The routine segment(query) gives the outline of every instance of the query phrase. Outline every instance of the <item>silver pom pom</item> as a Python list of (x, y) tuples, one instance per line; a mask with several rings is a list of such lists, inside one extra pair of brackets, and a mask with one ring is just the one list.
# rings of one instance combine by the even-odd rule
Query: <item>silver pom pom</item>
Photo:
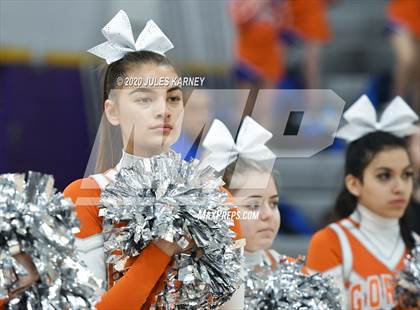
[[(10, 299), (7, 305), (9, 309), (93, 309), (96, 302), (99, 297), (98, 293), (101, 285), (80, 262), (74, 246), (75, 239), (73, 234), (79, 231), (73, 205), (71, 200), (65, 199), (61, 193), (55, 193), (53, 176), (29, 172), (25, 181), (25, 174), (8, 174), (0, 175), (0, 299)], [(34, 267), (38, 279), (29, 286), (21, 288), (19, 280), (29, 272), (14, 258), (23, 256), (27, 258)], [(9, 296), (10, 291), (14, 291), (13, 296)], [(20, 288), (19, 293), (14, 292)]]
[[(193, 240), (195, 244), (191, 251), (175, 255), (163, 289), (157, 296), (157, 307), (168, 309), (214, 309), (228, 300), (241, 283), (240, 272), (242, 258), (232, 239), (235, 235), (227, 225), (234, 225), (231, 219), (214, 216), (209, 219), (200, 215), (227, 212), (232, 206), (226, 205), (227, 194), (220, 191), (223, 181), (215, 176), (215, 172), (210, 168), (198, 169), (198, 160), (188, 162), (181, 160), (179, 154), (171, 152), (140, 160), (129, 167), (122, 168), (113, 182), (108, 185), (101, 195), (101, 206), (100, 215), (104, 217), (105, 232), (105, 249), (109, 256), (108, 262), (112, 263), (117, 271), (123, 272), (128, 258), (137, 256), (152, 240), (161, 239), (178, 244), (182, 248), (188, 247), (188, 240)], [(113, 255), (118, 249), (123, 255)], [(124, 223), (124, 227), (114, 227), (118, 224)]]
[(412, 253), (405, 258), (405, 264), (403, 269), (399, 273), (396, 278), (396, 297), (398, 301), (401, 306), (406, 307), (420, 308), (420, 243), (417, 243), (412, 252)]
[(339, 290), (334, 284), (331, 278), (320, 274), (316, 274), (311, 276), (304, 274), (301, 270), (305, 260), (301, 257), (294, 262), (288, 260), (284, 255), (280, 261), (277, 267), (265, 264), (246, 270), (245, 289), (245, 309), (261, 309), (270, 310), (279, 309), (283, 310), (296, 309), (328, 310), (327, 309), (337, 310), (341, 309), (339, 298)]

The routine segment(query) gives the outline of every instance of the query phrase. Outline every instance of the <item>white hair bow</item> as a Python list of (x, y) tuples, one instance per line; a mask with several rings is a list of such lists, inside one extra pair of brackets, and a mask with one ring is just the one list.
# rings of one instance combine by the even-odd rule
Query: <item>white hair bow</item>
[(356, 140), (369, 133), (377, 131), (383, 131), (388, 132), (397, 136), (402, 137), (412, 134), (416, 130), (416, 126), (414, 124), (419, 118), (417, 115), (401, 97), (394, 98), (383, 113), (380, 121), (377, 121), (377, 116), (375, 108), (372, 103), (366, 95), (362, 95), (343, 115), (344, 119), (349, 123), (344, 126), (337, 132), (336, 137), (344, 139), (350, 142)]
[(276, 155), (264, 144), (272, 138), (272, 133), (267, 130), (250, 117), (246, 116), (239, 131), (236, 144), (228, 129), (224, 124), (224, 123), (217, 119), (214, 120), (203, 142), (203, 146), (209, 153), (203, 160), (203, 164), (209, 165), (220, 172), (239, 157), (256, 161), (262, 161), (275, 159)]
[(122, 58), (128, 52), (145, 50), (154, 52), (162, 55), (166, 52), (174, 47), (172, 43), (155, 23), (153, 20), (149, 20), (144, 28), (135, 42), (134, 39), (130, 22), (128, 17), (125, 11), (120, 10), (102, 30), (102, 32), (107, 41), (88, 50), (91, 53), (101, 58), (105, 59), (108, 64), (116, 61)]

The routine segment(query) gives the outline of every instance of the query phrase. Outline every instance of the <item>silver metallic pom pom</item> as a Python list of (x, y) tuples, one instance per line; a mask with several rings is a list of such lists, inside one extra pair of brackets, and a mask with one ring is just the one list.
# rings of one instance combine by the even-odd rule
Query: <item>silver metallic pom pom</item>
[[(241, 282), (240, 273), (242, 256), (232, 240), (235, 234), (229, 227), (234, 221), (229, 218), (215, 215), (228, 214), (232, 206), (225, 204), (228, 195), (220, 190), (223, 182), (210, 167), (202, 169), (198, 168), (198, 159), (187, 162), (180, 159), (181, 155), (171, 152), (139, 160), (131, 166), (122, 168), (113, 182), (108, 185), (101, 195), (101, 206), (100, 215), (104, 217), (105, 232), (105, 249), (109, 257), (108, 262), (113, 264), (117, 271), (124, 272), (127, 259), (138, 255), (153, 240), (161, 239), (178, 244), (183, 249), (190, 243), (186, 240), (193, 240), (195, 244), (191, 251), (175, 254), (162, 291), (158, 294), (156, 306), (167, 309), (214, 309), (228, 300), (239, 286)], [(115, 250), (119, 250), (123, 255), (115, 255)], [(116, 224), (125, 224), (117, 228)]]
[(291, 309), (336, 310), (341, 310), (339, 295), (339, 290), (335, 285), (330, 277), (319, 274), (309, 275), (302, 273), (302, 267), (304, 263), (304, 258), (300, 257), (295, 261), (289, 261), (288, 257), (283, 256), (276, 267), (266, 264), (246, 270), (245, 289), (245, 309), (257, 309), (272, 310), (276, 309), (287, 310)]
[(398, 301), (401, 306), (406, 307), (420, 308), (420, 243), (417, 243), (412, 251), (412, 253), (405, 258), (405, 264), (403, 269), (399, 273), (396, 278), (396, 297)]
[[(30, 171), (25, 178), (25, 174), (8, 174), (0, 175), (0, 299), (8, 299), (7, 308), (12, 309), (93, 309), (98, 297), (101, 283), (93, 277), (77, 256), (74, 244), (75, 240), (73, 233), (77, 233), (79, 223), (75, 216), (73, 203), (69, 199), (65, 199), (61, 193), (55, 193), (53, 177)], [(17, 257), (23, 257), (28, 260), (33, 267), (38, 279), (31, 285), (21, 288), (19, 279), (29, 274), (27, 269), (17, 261)], [(10, 297), (10, 291), (15, 293)], [(17, 288), (21, 290), (16, 294)]]

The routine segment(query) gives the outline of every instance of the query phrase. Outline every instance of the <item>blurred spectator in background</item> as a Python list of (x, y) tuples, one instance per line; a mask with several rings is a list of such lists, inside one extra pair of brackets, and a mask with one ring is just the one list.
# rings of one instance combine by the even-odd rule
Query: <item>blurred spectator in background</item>
[(284, 1), (261, 0), (246, 0), (238, 1), (236, 0), (229, 3), (230, 14), (236, 30), (236, 44), (234, 71), (235, 78), (240, 88), (274, 88), (274, 85), (282, 78), (284, 73), (283, 62), (283, 53), (281, 44), (278, 39), (279, 19), (284, 5)]
[(327, 8), (328, 4), (332, 0), (285, 0), (286, 4), (283, 8), (283, 16), (280, 37), (287, 43), (291, 44), (302, 43), (304, 51), (303, 66), (301, 69), (303, 73), (305, 88), (316, 89), (320, 88), (320, 79), (319, 74), (320, 68), (320, 58), (322, 47), (325, 43), (329, 41), (331, 37), (331, 32), (327, 14)]
[[(296, 46), (298, 50), (302, 50), (302, 56), (299, 58), (297, 68), (288, 68), (287, 77), (280, 83), (279, 88), (304, 89), (320, 89), (322, 84), (320, 76), (321, 56), (323, 47), (331, 38), (331, 31), (327, 13), (328, 5), (332, 0), (283, 0), (284, 4), (282, 8), (278, 38), (287, 45), (291, 47)], [(322, 111), (317, 107), (316, 100), (308, 92), (308, 97), (306, 101), (306, 122), (303, 124), (311, 129), (308, 129), (315, 134), (321, 133), (325, 130), (324, 121), (324, 117), (329, 118), (328, 111)], [(292, 125), (298, 130), (300, 126), (300, 121), (296, 123), (292, 121)], [(291, 49), (285, 51), (288, 57), (292, 53)]]
[(420, 0), (390, 0), (388, 7), (388, 25), (391, 32), (391, 43), (395, 53), (396, 61), (394, 72), (393, 84), (393, 89), (394, 95), (399, 95), (410, 100), (414, 109), (418, 114), (420, 111)]
[[(279, 39), (278, 35), (281, 23), (281, 17), (284, 10), (285, 0), (234, 0), (229, 3), (230, 14), (236, 31), (235, 56), (235, 61), (233, 70), (234, 78), (238, 88), (246, 89), (250, 89), (250, 101), (255, 102), (259, 89), (274, 89), (284, 76), (283, 48)], [(274, 98), (269, 97), (259, 101), (258, 111), (253, 114), (263, 126), (270, 127), (271, 120), (269, 114), (272, 109), (274, 102)], [(240, 115), (251, 115), (253, 109), (249, 107), (244, 111), (236, 111)]]

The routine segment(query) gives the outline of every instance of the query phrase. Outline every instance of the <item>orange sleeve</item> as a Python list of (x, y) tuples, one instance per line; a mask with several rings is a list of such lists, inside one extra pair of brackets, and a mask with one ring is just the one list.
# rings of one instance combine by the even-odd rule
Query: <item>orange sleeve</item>
[(169, 263), (171, 259), (154, 244), (151, 244), (144, 249), (130, 268), (122, 278), (108, 291), (103, 295), (100, 301), (97, 305), (97, 309), (101, 310), (110, 309), (108, 310), (121, 309), (139, 309), (145, 304)]
[(64, 191), (64, 196), (71, 198), (76, 207), (76, 215), (80, 222), (80, 232), (75, 236), (79, 238), (85, 238), (102, 232), (102, 219), (98, 216), (99, 210), (98, 205), (101, 191), (96, 182), (91, 178), (85, 178), (74, 181)]
[[(233, 216), (234, 226), (230, 228), (230, 229), (236, 233), (235, 239), (234, 237), (233, 240), (238, 240), (243, 238), (242, 235), (240, 221), (236, 216), (234, 218)], [(221, 191), (227, 193), (228, 197), (226, 202), (229, 203), (234, 203), (234, 200), (232, 194), (226, 189), (222, 187), (221, 186)], [(237, 209), (237, 207), (236, 207), (232, 210), (234, 213)]]
[(4, 310), (5, 308), (6, 303), (7, 301), (3, 299), (0, 299), (0, 310)]
[(315, 235), (311, 238), (308, 250), (307, 257), (306, 267), (311, 270), (319, 272), (323, 272), (335, 267), (335, 266), (340, 265), (342, 261), (340, 244), (338, 238), (335, 233), (331, 228), (326, 227), (314, 234)]
[[(140, 309), (146, 302), (149, 296), (153, 295), (153, 289), (166, 269), (171, 259), (154, 244), (151, 244), (144, 249), (121, 279), (105, 293), (102, 296), (100, 301), (97, 305), (97, 309)], [(77, 235), (78, 238), (85, 238), (102, 232), (102, 221), (98, 214), (99, 210), (98, 205), (101, 191), (96, 182), (90, 178), (75, 181), (68, 186), (64, 192), (64, 196), (71, 198), (76, 207), (76, 214), (80, 222), (80, 231)]]

